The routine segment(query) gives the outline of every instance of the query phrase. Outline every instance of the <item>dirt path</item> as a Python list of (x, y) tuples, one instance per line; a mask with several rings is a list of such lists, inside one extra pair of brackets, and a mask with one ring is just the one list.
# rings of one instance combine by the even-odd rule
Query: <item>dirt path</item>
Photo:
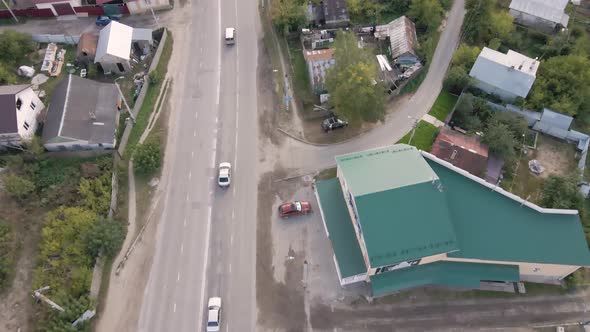
[[(174, 130), (169, 130), (168, 133), (162, 177), (152, 200), (152, 213), (148, 213), (148, 217), (151, 221), (136, 246), (119, 275), (115, 275), (116, 266), (132, 241), (136, 232), (130, 227), (125, 245), (113, 265), (108, 292), (106, 297), (105, 310), (100, 315), (96, 330), (105, 332), (118, 331), (135, 331), (140, 314), (144, 291), (148, 280), (155, 249), (155, 240), (158, 224), (165, 200), (164, 194), (171, 168), (167, 160), (174, 160), (170, 156), (173, 152), (172, 148), (176, 139)], [(173, 10), (168, 16), (176, 16), (176, 20), (168, 19), (172, 23), (167, 27), (172, 33), (174, 40), (174, 47), (168, 68), (167, 77), (181, 77), (185, 40), (185, 28), (189, 16), (184, 7), (180, 6)], [(179, 108), (174, 106), (174, 101), (178, 99), (178, 85), (172, 85), (168, 92), (171, 112), (168, 121), (169, 127), (174, 128), (174, 110)]]

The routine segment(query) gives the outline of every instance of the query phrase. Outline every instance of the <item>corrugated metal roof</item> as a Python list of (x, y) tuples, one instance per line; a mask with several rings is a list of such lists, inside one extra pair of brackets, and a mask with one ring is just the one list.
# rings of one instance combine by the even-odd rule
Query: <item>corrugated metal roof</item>
[(470, 72), (470, 76), (482, 82), (524, 98), (527, 96), (536, 78), (536, 73), (540, 63), (536, 60), (511, 50), (506, 54), (485, 47), (483, 48)]
[(547, 20), (552, 22), (559, 23), (566, 26), (569, 20), (569, 16), (563, 12), (569, 0), (513, 0), (508, 8), (521, 12)]
[(100, 31), (98, 43), (95, 60), (95, 63), (100, 62), (103, 57), (108, 54), (125, 60), (130, 60), (131, 45), (133, 32), (133, 28), (115, 21), (112, 21)]
[(488, 147), (480, 142), (478, 136), (468, 136), (452, 130), (449, 128), (443, 128), (437, 137), (433, 145), (431, 153), (439, 158), (444, 160), (476, 176), (483, 176), (485, 172), (488, 158)]
[(546, 108), (544, 108), (540, 121), (541, 123), (545, 124), (562, 129), (567, 131), (570, 127), (573, 120), (571, 116), (555, 112)]
[(402, 16), (385, 25), (377, 26), (374, 34), (377, 39), (384, 39), (389, 38), (391, 47), (392, 58), (394, 59), (405, 53), (410, 53), (416, 56), (415, 49), (418, 45), (414, 22), (405, 16)]

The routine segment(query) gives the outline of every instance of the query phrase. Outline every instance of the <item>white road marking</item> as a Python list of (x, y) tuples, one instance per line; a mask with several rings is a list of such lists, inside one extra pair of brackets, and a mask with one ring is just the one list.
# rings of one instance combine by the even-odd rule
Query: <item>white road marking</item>
[(195, 112), (195, 119), (198, 119), (198, 112)]
[(180, 251), (182, 255), (183, 252), (183, 243), (181, 243)]
[(190, 180), (192, 176), (192, 172), (189, 171), (189, 175), (188, 176), (189, 180)]
[(177, 281), (181, 280), (180, 279), (180, 270), (177, 275)]
[(186, 201), (189, 201), (189, 194), (187, 193), (186, 197)]
[[(211, 206), (209, 206), (208, 211), (208, 215), (206, 227), (205, 244), (205, 248), (203, 264), (202, 270), (201, 281), (201, 300), (200, 305), (199, 312), (203, 312), (205, 298), (206, 276), (208, 260), (209, 245), (210, 237), (211, 214), (212, 212)], [(204, 315), (199, 315), (199, 325), (197, 326), (202, 326), (202, 316)]]
[[(212, 157), (210, 161), (210, 165), (212, 165), (209, 167), (213, 168), (215, 163), (215, 154), (216, 153), (212, 154)], [(214, 151), (215, 153), (215, 150)]]
[(193, 135), (195, 138), (197, 136), (197, 132), (195, 128)]
[(233, 245), (233, 241), (234, 237), (233, 234), (231, 234), (230, 239), (230, 245)]
[[(233, 194), (235, 197), (236, 192), (236, 188), (234, 185), (233, 190)], [(234, 167), (235, 169), (235, 164), (236, 164), (234, 161)]]
[(235, 210), (232, 210), (232, 221), (235, 217)]
[(191, 158), (195, 157), (194, 156), (194, 151), (191, 151)]
[(186, 226), (187, 222), (186, 216), (183, 221), (183, 226)]
[(203, 47), (201, 47), (200, 50), (201, 53), (203, 53)]
[[(219, 106), (220, 102), (220, 94), (221, 72), (221, 60), (222, 46), (220, 41), (218, 44), (217, 71), (217, 96), (216, 105)], [(220, 36), (222, 32), (221, 21), (221, 1), (219, 0), (218, 3), (218, 28), (219, 34)]]
[(202, 68), (203, 63), (201, 61), (199, 64), (199, 68)]
[(232, 266), (230, 262), (229, 267), (229, 271), (231, 274), (232, 270)]
[(173, 312), (176, 312), (176, 303), (174, 303), (173, 310)]

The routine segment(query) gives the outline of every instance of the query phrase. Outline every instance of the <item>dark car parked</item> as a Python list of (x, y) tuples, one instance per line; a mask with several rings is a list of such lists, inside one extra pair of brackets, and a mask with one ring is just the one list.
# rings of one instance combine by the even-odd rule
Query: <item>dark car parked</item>
[(117, 21), (117, 23), (120, 19), (118, 17), (112, 16), (98, 16), (96, 20), (96, 25), (99, 26), (104, 26), (108, 25), (112, 21)]
[(336, 129), (346, 127), (349, 123), (341, 119), (339, 119), (335, 117), (331, 117), (324, 120), (321, 125), (323, 130), (326, 132)]

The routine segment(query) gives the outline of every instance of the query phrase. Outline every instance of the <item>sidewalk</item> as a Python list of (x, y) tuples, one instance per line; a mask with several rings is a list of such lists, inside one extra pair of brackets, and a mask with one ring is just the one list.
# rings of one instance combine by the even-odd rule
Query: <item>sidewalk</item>
[(420, 119), (431, 124), (437, 127), (438, 128), (442, 127), (445, 125), (444, 122), (443, 122), (432, 116), (428, 114), (426, 114)]

